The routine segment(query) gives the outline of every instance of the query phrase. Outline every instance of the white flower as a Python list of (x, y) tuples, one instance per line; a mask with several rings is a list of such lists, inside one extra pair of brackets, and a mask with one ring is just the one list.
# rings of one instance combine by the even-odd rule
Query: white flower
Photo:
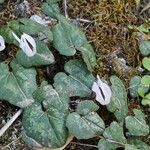
[(25, 33), (24, 32), (21, 36), (21, 39), (19, 39), (19, 38), (13, 31), (12, 33), (15, 38), (19, 43), (19, 46), (28, 57), (31, 57), (35, 55), (37, 51), (36, 50), (36, 44), (34, 39), (29, 35)]
[(97, 81), (93, 83), (92, 90), (93, 91), (94, 91), (96, 95), (96, 99), (100, 104), (105, 105), (109, 104), (111, 99), (112, 93), (110, 88), (109, 85), (105, 84), (107, 83), (102, 82), (99, 76), (97, 74)]
[(4, 38), (0, 35), (0, 51), (3, 51), (5, 48), (5, 42)]

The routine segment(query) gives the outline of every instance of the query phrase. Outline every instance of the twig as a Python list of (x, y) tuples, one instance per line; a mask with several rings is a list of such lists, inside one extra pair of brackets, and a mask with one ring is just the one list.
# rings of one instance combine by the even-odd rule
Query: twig
[(73, 144), (84, 146), (89, 147), (99, 148), (97, 146), (88, 144), (79, 143), (75, 142), (70, 142)]
[(77, 21), (88, 23), (91, 23), (92, 21), (85, 19), (80, 18), (76, 18)]
[(68, 18), (69, 16), (68, 17), (67, 6), (67, 0), (64, 0), (64, 5), (65, 17)]
[(7, 129), (12, 125), (15, 120), (19, 117), (23, 110), (21, 109), (18, 111), (17, 111), (13, 117), (0, 129), (0, 137), (4, 134)]

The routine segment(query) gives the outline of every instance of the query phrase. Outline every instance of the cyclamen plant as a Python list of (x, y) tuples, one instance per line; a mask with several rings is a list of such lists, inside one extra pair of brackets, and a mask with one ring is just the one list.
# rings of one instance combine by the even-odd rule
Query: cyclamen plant
[[(110, 76), (111, 87), (99, 77), (95, 78), (92, 72), (96, 63), (96, 59), (94, 51), (92, 47), (87, 40), (85, 35), (78, 26), (74, 25), (70, 20), (61, 15), (58, 5), (59, 0), (48, 0), (42, 5), (42, 9), (45, 14), (56, 19), (59, 22), (51, 27), (45, 26), (29, 19), (25, 18), (10, 21), (5, 25), (0, 26), (0, 49), (5, 50), (5, 42), (9, 44), (14, 44), (21, 48), (10, 63), (9, 65), (0, 62), (0, 99), (8, 101), (10, 103), (23, 109), (22, 124), (23, 127), (22, 136), (23, 141), (28, 145), (39, 148), (43, 147), (58, 148), (66, 144), (67, 139), (70, 134), (78, 139), (87, 139), (95, 137), (100, 137), (98, 145), (98, 150), (114, 150), (120, 147), (124, 148), (126, 150), (132, 149), (139, 150), (149, 150), (149, 146), (138, 138), (137, 137), (149, 135), (149, 126), (146, 124), (145, 117), (141, 110), (135, 109), (133, 111), (134, 115), (128, 116), (127, 93), (125, 87), (120, 79), (115, 76)], [(82, 56), (83, 60), (79, 60), (75, 59), (65, 62), (64, 67), (64, 72), (58, 72), (55, 76), (51, 85), (46, 81), (42, 81), (39, 86), (36, 81), (36, 66), (55, 64), (55, 59), (49, 47), (43, 42), (31, 36), (37, 37), (36, 36), (39, 32), (42, 32), (52, 44), (55, 49), (62, 55), (69, 57), (75, 55), (78, 50)], [(99, 115), (97, 111), (101, 105), (106, 105), (107, 110), (113, 113), (116, 119), (108, 126)], [(79, 103), (73, 112), (69, 112), (69, 103), (73, 97), (78, 97)], [(92, 98), (93, 91), (96, 95), (95, 102)], [(11, 66), (12, 71), (9, 70)]]

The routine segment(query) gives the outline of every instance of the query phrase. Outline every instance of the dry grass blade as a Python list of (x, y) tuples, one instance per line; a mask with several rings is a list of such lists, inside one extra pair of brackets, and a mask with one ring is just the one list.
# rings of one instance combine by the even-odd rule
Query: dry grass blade
[(0, 129), (0, 138), (5, 132), (13, 123), (21, 114), (23, 110), (21, 109), (18, 111), (17, 111), (13, 117)]

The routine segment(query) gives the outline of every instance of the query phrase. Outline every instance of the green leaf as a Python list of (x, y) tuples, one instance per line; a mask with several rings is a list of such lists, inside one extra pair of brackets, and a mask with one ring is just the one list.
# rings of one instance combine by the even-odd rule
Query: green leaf
[(89, 43), (85, 43), (82, 47), (80, 47), (79, 51), (81, 52), (83, 59), (87, 66), (90, 71), (92, 71), (96, 64), (96, 60), (95, 53), (92, 47)]
[(21, 66), (15, 61), (14, 60), (11, 64), (11, 69), (12, 69), (11, 73), (9, 70), (9, 66), (5, 64), (1, 63), (0, 64), (0, 86), (1, 84), (0, 91), (0, 98), (1, 100), (5, 100), (19, 107), (25, 107), (34, 102), (34, 100), (32, 96), (32, 94), (36, 89), (37, 88), (36, 81), (36, 72), (34, 68), (26, 69)]
[(132, 97), (138, 97), (139, 94), (141, 97), (141, 94), (143, 98), (144, 94), (144, 93), (148, 92), (149, 88), (150, 87), (146, 85), (142, 85), (141, 82), (141, 77), (139, 76), (135, 76), (131, 78), (129, 86), (130, 94)]
[[(50, 85), (46, 85), (44, 82), (41, 87), (40, 86), (34, 94), (35, 100), (37, 97), (37, 102), (27, 107), (24, 112), (23, 116), (23, 120), (24, 134), (26, 135), (24, 141), (32, 146), (37, 145), (39, 145), (39, 147), (56, 147), (56, 148), (60, 147), (64, 145), (68, 136), (68, 132), (66, 126), (65, 127), (66, 118), (68, 114), (69, 100), (69, 98), (66, 91), (66, 87), (65, 85), (61, 83), (56, 85), (55, 89)], [(32, 143), (30, 139), (32, 139)]]
[(8, 25), (11, 29), (20, 35), (23, 33), (25, 33), (31, 35), (35, 35), (39, 33), (40, 32), (44, 33), (49, 40), (50, 41), (54, 40), (53, 39), (53, 36), (51, 31), (49, 27), (38, 23), (30, 19), (26, 18), (21, 18), (23, 19), (14, 20), (9, 22)]
[(141, 82), (142, 84), (146, 85), (150, 85), (150, 75), (146, 75), (142, 77)]
[(136, 146), (127, 144), (125, 146), (125, 150), (138, 150)]
[(124, 136), (123, 131), (123, 127), (116, 122), (115, 121), (111, 123), (109, 127), (106, 128), (103, 134), (104, 138), (99, 140), (98, 146), (99, 150), (115, 150), (119, 147), (124, 147), (124, 146), (126, 143), (126, 138)]
[[(46, 109), (46, 111), (43, 111), (41, 106), (40, 104), (36, 104), (34, 103), (26, 108), (24, 111), (22, 123), (23, 123), (24, 130), (24, 134), (26, 135), (23, 140), (25, 141), (27, 145), (34, 146), (36, 142), (38, 146), (39, 147), (55, 147), (57, 148), (62, 146), (65, 144), (67, 137), (67, 131), (65, 127), (65, 119), (66, 115), (57, 110), (57, 108), (49, 106), (49, 109)], [(27, 140), (27, 138), (30, 138), (31, 140)], [(36, 141), (35, 142), (31, 142), (32, 139), (32, 141)]]
[(119, 147), (120, 147), (118, 144), (114, 143), (112, 143), (108, 141), (104, 138), (100, 139), (100, 140), (98, 144), (98, 150), (115, 150)]
[(76, 111), (78, 114), (82, 115), (86, 115), (90, 113), (90, 112), (94, 112), (98, 110), (99, 108), (99, 106), (95, 104), (92, 100), (90, 101), (91, 100), (87, 100), (83, 101), (79, 103), (77, 108)]
[(113, 112), (119, 122), (123, 122), (128, 112), (127, 99), (127, 93), (125, 87), (122, 82), (119, 78), (115, 76), (112, 76), (111, 75), (110, 80), (112, 84), (111, 88), (112, 90), (112, 97), (110, 102), (107, 106), (107, 109), (111, 112)]
[(140, 87), (141, 83), (141, 77), (139, 76), (135, 76), (131, 78), (129, 85), (130, 95), (133, 97), (138, 97), (138, 88)]
[(131, 139), (131, 138), (127, 140), (128, 144), (136, 146), (138, 150), (149, 150), (150, 148), (147, 144), (142, 141), (141, 141), (137, 139)]
[[(62, 82), (67, 85), (67, 90), (70, 97), (75, 96), (85, 97), (89, 97), (91, 95), (92, 91), (91, 92), (92, 85), (95, 80), (95, 77), (88, 71), (86, 66), (82, 61), (76, 60), (70, 60), (70, 61), (66, 63), (64, 68), (67, 74), (70, 74), (68, 75), (64, 74), (66, 73), (59, 73), (54, 77), (54, 81), (56, 80), (60, 82)], [(57, 86), (57, 82), (55, 82), (55, 83)]]
[(133, 112), (134, 112), (134, 116), (127, 116), (125, 120), (126, 127), (129, 131), (130, 134), (136, 136), (146, 136), (149, 132), (149, 127), (146, 123), (144, 114), (141, 112), (141, 110), (134, 109)]
[(142, 88), (138, 88), (138, 94), (142, 97), (144, 97), (145, 93), (145, 92), (144, 88), (140, 87)]
[[(80, 139), (87, 139), (92, 138), (99, 135), (104, 131), (105, 125), (103, 121), (96, 112), (94, 112), (97, 108), (98, 110), (98, 106), (97, 106), (93, 103), (90, 101), (82, 101), (84, 102), (80, 102), (77, 108), (77, 112), (70, 113), (67, 118), (66, 125), (71, 133), (77, 138)], [(83, 107), (84, 104), (84, 110), (81, 110)]]
[(96, 59), (94, 51), (90, 44), (88, 42), (85, 36), (85, 35), (80, 28), (72, 23), (68, 20), (61, 16), (62, 17), (58, 17), (59, 23), (57, 24), (52, 28), (53, 36), (54, 39), (53, 42), (54, 47), (58, 50), (60, 54), (68, 56), (74, 56), (77, 50), (80, 51), (87, 66), (90, 71), (93, 69), (96, 64)]
[(13, 29), (12, 31), (7, 25), (0, 25), (0, 35), (3, 36), (4, 39), (6, 43), (11, 44), (13, 43), (17, 45), (17, 43), (12, 34)]
[(142, 105), (150, 105), (150, 93), (148, 93), (142, 100)]
[[(69, 105), (68, 102), (69, 104), (69, 99), (68, 94), (66, 90), (66, 86), (61, 82), (57, 82), (57, 85), (55, 85), (55, 89), (52, 89), (54, 88), (50, 85), (46, 85), (48, 84), (44, 82), (42, 82), (41, 86), (35, 91), (33, 95), (35, 99), (39, 102), (43, 101), (42, 102), (46, 107), (46, 102), (47, 104), (47, 106), (52, 105), (62, 112), (67, 112), (68, 110)], [(62, 88), (64, 89), (61, 89)]]
[(57, 15), (60, 15), (60, 11), (59, 7), (57, 3), (52, 3), (52, 1), (49, 1), (47, 0), (47, 3), (43, 3), (42, 6), (42, 10), (44, 13), (45, 14), (53, 18), (57, 18)]
[(47, 46), (47, 45), (42, 42), (38, 40), (36, 40), (37, 52), (34, 56), (30, 57), (27, 56), (22, 50), (18, 51), (17, 55), (16, 56), (17, 59), (19, 63), (25, 67), (29, 67), (42, 65), (46, 65), (54, 63), (55, 59), (54, 61), (54, 57), (53, 55)]
[(150, 54), (150, 41), (146, 40), (144, 40), (140, 42), (139, 47), (140, 51), (142, 55), (146, 56)]
[(142, 60), (142, 63), (144, 67), (145, 68), (150, 71), (150, 58), (146, 57)]

